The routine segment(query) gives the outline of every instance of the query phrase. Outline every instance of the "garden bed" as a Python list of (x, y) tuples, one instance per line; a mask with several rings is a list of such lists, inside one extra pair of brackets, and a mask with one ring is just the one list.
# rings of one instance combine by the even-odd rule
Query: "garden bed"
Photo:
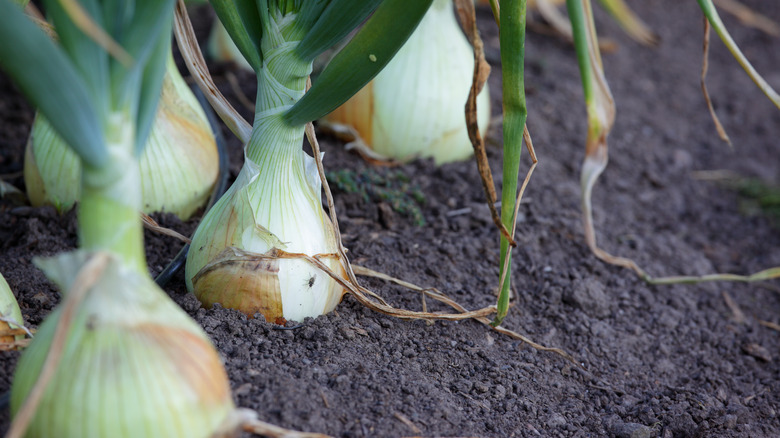
[[(780, 322), (780, 281), (757, 284), (715, 283), (684, 286), (648, 286), (631, 272), (599, 262), (584, 244), (579, 207), (579, 165), (584, 155), (585, 111), (573, 46), (553, 37), (530, 33), (527, 42), (528, 124), (540, 161), (519, 214), (518, 247), (513, 258), (514, 306), (504, 324), (547, 346), (560, 347), (576, 358), (582, 369), (551, 353), (539, 352), (473, 321), (428, 323), (399, 320), (368, 311), (348, 295), (336, 311), (289, 330), (221, 308), (205, 310), (186, 289), (180, 272), (165, 290), (205, 328), (224, 359), (238, 405), (259, 411), (261, 419), (289, 428), (345, 436), (631, 436), (780, 436), (780, 334), (758, 321)], [(662, 39), (657, 49), (633, 43), (600, 9), (595, 16), (601, 34), (619, 43), (618, 51), (604, 56), (606, 73), (618, 106), (617, 120), (610, 140), (611, 162), (594, 191), (595, 222), (602, 247), (613, 253), (633, 258), (652, 275), (731, 273), (746, 274), (780, 264), (780, 222), (756, 209), (738, 190), (704, 177), (722, 169), (780, 186), (780, 112), (760, 93), (713, 34), (708, 85), (725, 128), (734, 143), (733, 149), (718, 139), (700, 90), (702, 19), (695, 1), (654, 0), (629, 2)], [(369, 185), (365, 194), (332, 184), (344, 241), (353, 262), (423, 286), (437, 287), (469, 309), (493, 304), (498, 280), (498, 234), (489, 217), (474, 161), (434, 167), (431, 160), (393, 168), (373, 168), (332, 138), (321, 136), (327, 170)], [(76, 247), (75, 214), (57, 216), (52, 209), (34, 209), (0, 201), (0, 269), (18, 298), (26, 323), (35, 328), (59, 301), (59, 294), (30, 260)], [(23, 149), (34, 113), (4, 76), (0, 76), (0, 176), (22, 188)], [(780, 41), (723, 15), (725, 22), (748, 57), (773, 86), (780, 89)], [(492, 72), (490, 83), (494, 114), (500, 109), (501, 84), (497, 32), (488, 8), (478, 12)], [(149, 268), (155, 276), (183, 245), (171, 238), (146, 232)], [(397, 307), (421, 309), (421, 296), (376, 279), (361, 280)], [(225, 75), (236, 74), (247, 96), (255, 96), (253, 77), (228, 65), (214, 65), (215, 80), (237, 107), (241, 108)], [(500, 122), (497, 118), (488, 135), (488, 155), (500, 183)], [(0, 392), (8, 391), (19, 352), (0, 353)], [(183, 223), (169, 216), (158, 216), (161, 224), (190, 235), (198, 220)], [(404, 202), (419, 206), (421, 217), (393, 209), (393, 197), (405, 194)], [(240, 167), (240, 144), (226, 131), (234, 175)], [(780, 5), (754, 0), (747, 3), (780, 21)], [(201, 38), (212, 17), (202, 8), (194, 18)], [(0, 434), (8, 428), (9, 413), (0, 411)]]

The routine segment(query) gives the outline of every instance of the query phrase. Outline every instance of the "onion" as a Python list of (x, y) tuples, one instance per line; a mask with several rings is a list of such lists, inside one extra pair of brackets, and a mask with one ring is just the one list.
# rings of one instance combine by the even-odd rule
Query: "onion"
[[(418, 27), (392, 60), (371, 82), (347, 102), (325, 118), (326, 123), (336, 125), (333, 129), (353, 128), (361, 141), (382, 157), (403, 161), (431, 157), (439, 164), (468, 158), (474, 152), (465, 125), (464, 108), (472, 81), (474, 64), (472, 49), (457, 23), (451, 0), (435, 0)], [(489, 91), (486, 83), (477, 100), (479, 128), (484, 135), (490, 117)]]
[(67, 330), (58, 363), (49, 379), (25, 436), (69, 438), (98, 437), (132, 438), (137, 437), (211, 437), (227, 423), (235, 410), (226, 373), (217, 353), (202, 329), (174, 303), (164, 293), (146, 274), (127, 267), (118, 259), (104, 253), (109, 260), (79, 301), (78, 278), (93, 255), (83, 250), (35, 262), (61, 289), (68, 291), (63, 303), (46, 319), (18, 363), (12, 386), (11, 412), (16, 417), (40, 375), (63, 318), (68, 318)]
[[(144, 212), (171, 212), (185, 220), (206, 203), (218, 175), (218, 155), (215, 139), (202, 108), (178, 71), (171, 56), (168, 60), (167, 69), (157, 114), (143, 152), (139, 158), (141, 175), (142, 208)], [(33, 206), (51, 204), (60, 211), (68, 210), (81, 197), (80, 175), (81, 163), (77, 156), (62, 140), (43, 116), (37, 115), (26, 149), (24, 174), (28, 195)]]

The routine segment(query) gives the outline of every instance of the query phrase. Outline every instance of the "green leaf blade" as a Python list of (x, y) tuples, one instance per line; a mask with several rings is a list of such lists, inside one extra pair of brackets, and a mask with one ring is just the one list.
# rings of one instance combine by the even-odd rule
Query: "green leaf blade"
[[(90, 94), (99, 112), (104, 112), (108, 110), (109, 104), (107, 97), (103, 91), (107, 88), (109, 79), (108, 68), (108, 55), (102, 47), (80, 29), (73, 21), (61, 2), (57, 0), (47, 0), (45, 4), (48, 17), (55, 27), (60, 44), (67, 53), (69, 58), (73, 62), (88, 88)], [(83, 0), (80, 5), (97, 26), (102, 26), (102, 17), (99, 5), (95, 0)]]
[(128, 106), (137, 112), (137, 97), (142, 92), (141, 88), (145, 71), (152, 55), (159, 46), (161, 37), (165, 39), (170, 43), (170, 39), (173, 14), (173, 0), (139, 0), (129, 3), (134, 6), (124, 13), (120, 12), (114, 20), (106, 19), (107, 23), (112, 20), (116, 25), (108, 28), (117, 41), (132, 58), (134, 63), (130, 66), (124, 65), (114, 58), (110, 60), (112, 104), (112, 110), (122, 110)]
[(298, 56), (305, 61), (310, 62), (319, 55), (345, 37), (377, 9), (382, 0), (333, 0), (321, 14), (296, 49)]
[(234, 43), (253, 69), (257, 72), (262, 66), (262, 59), (260, 51), (260, 41), (262, 34), (262, 27), (260, 23), (257, 9), (253, 0), (224, 1), (225, 0), (211, 0), (211, 4)]
[(170, 26), (167, 31), (162, 35), (147, 62), (142, 75), (136, 120), (135, 145), (136, 156), (140, 156), (143, 149), (147, 143), (147, 139), (156, 116), (161, 93), (162, 85), (167, 67), (170, 62), (171, 68), (176, 68), (171, 54)]
[(47, 35), (27, 18), (18, 6), (8, 0), (0, 0), (0, 41), (13, 42), (0, 44), (0, 65), (14, 80), (33, 105), (37, 106), (64, 140), (81, 158), (88, 165), (99, 167), (107, 162), (107, 157), (101, 123), (86, 84), (79, 74), (76, 68), (59, 47), (55, 45)]
[[(527, 115), (524, 79), (525, 38), (527, 5), (525, 0), (506, 0), (501, 3), (500, 16), (501, 27), (499, 36), (502, 73), (502, 98), (504, 114), (503, 127), (503, 146), (504, 154), (502, 166), (501, 219), (508, 231), (513, 229), (514, 210), (518, 187), (519, 168), (522, 148), (523, 136)], [(508, 240), (501, 234), (500, 241), (500, 279), (505, 275), (497, 303), (497, 313), (492, 325), (497, 327), (508, 313), (511, 282), (511, 253)], [(508, 269), (504, 273), (505, 265)]]
[(726, 28), (711, 0), (697, 0), (706, 18), (733, 56), (755, 84), (772, 102), (776, 107), (780, 108), (780, 96), (768, 82), (762, 77), (745, 56)]

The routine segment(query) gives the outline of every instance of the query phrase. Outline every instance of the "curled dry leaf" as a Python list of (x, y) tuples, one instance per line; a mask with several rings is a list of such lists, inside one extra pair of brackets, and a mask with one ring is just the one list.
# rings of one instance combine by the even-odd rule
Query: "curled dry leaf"
[(476, 25), (476, 16), (473, 0), (455, 0), (456, 8), (458, 16), (467, 36), (473, 47), (474, 57), (474, 69), (472, 82), (465, 109), (465, 115), (468, 134), (475, 152), (475, 157), (485, 193), (489, 209), (494, 223), (504, 237), (510, 242), (510, 247), (516, 244), (507, 229), (502, 222), (495, 205), (497, 197), (493, 178), (486, 153), (484, 139), (481, 135), (477, 121), (477, 98), (490, 73), (490, 67), (485, 58), (483, 44)]
[(705, 17), (704, 22), (703, 55), (701, 75), (701, 88), (709, 111), (718, 133), (719, 137), (729, 145), (733, 147), (733, 145), (730, 139), (720, 121), (715, 111), (706, 84), (706, 76), (708, 71), (710, 34), (710, 24)]
[(144, 227), (152, 231), (175, 238), (185, 243), (191, 243), (191, 239), (181, 234), (174, 230), (164, 227), (160, 226), (154, 219), (145, 213), (141, 213), (142, 222)]

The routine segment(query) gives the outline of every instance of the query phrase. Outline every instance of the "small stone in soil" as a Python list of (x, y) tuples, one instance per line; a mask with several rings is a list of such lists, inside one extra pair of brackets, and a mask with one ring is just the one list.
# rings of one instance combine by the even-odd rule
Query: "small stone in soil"
[(572, 288), (565, 291), (563, 297), (563, 302), (581, 309), (590, 316), (598, 318), (604, 318), (610, 314), (610, 302), (604, 290), (604, 285), (596, 279), (588, 278), (575, 283)]
[(770, 354), (768, 350), (764, 347), (758, 344), (754, 343), (743, 344), (742, 348), (743, 352), (757, 359), (761, 360), (765, 362), (770, 362), (772, 359)]
[(656, 432), (653, 428), (637, 423), (632, 423), (616, 422), (612, 427), (611, 431), (616, 438), (651, 438), (656, 436)]

